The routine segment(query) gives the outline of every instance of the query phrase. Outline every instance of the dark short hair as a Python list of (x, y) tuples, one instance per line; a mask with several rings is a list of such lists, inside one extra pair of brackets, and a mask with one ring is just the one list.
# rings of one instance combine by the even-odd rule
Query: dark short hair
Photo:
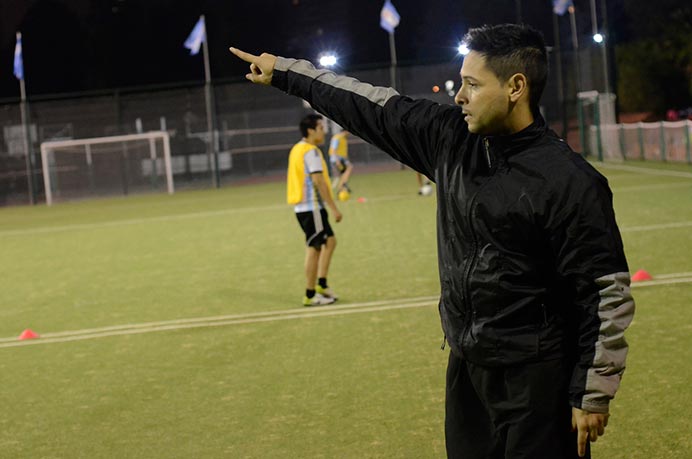
[(488, 68), (502, 81), (507, 81), (513, 74), (522, 73), (527, 77), (528, 82), (530, 107), (533, 111), (537, 112), (540, 99), (546, 84), (548, 71), (547, 53), (543, 37), (540, 32), (525, 24), (503, 24), (501, 25), (485, 25), (481, 27), (470, 29), (463, 40), (469, 50), (477, 52), (485, 57)]
[(308, 137), (308, 129), (316, 129), (317, 122), (323, 118), (321, 115), (315, 114), (309, 114), (302, 119), (299, 126), (300, 131), (303, 137)]

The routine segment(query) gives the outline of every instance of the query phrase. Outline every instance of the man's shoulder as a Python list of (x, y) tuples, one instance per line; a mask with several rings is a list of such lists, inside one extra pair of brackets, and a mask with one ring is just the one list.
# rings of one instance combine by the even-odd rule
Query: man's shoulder
[(555, 190), (562, 190), (569, 193), (584, 194), (591, 193), (596, 191), (610, 193), (607, 179), (581, 154), (574, 151), (562, 141), (558, 139), (560, 143), (554, 143), (554, 148), (547, 149), (540, 153), (540, 159), (533, 164), (540, 169), (547, 183), (553, 183), (547, 187)]

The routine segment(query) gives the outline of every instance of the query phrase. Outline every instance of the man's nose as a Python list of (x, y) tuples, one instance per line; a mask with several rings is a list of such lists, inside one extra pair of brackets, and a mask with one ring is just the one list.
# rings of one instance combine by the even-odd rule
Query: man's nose
[(462, 89), (459, 89), (459, 90), (455, 96), (454, 100), (457, 105), (462, 105), (466, 103), (467, 103), (467, 99), (464, 96), (462, 92)]

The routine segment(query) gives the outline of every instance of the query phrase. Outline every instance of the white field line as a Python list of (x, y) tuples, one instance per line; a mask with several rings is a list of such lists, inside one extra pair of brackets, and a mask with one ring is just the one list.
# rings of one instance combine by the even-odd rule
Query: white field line
[(179, 220), (191, 219), (203, 217), (210, 217), (222, 215), (251, 213), (252, 212), (272, 210), (287, 209), (286, 205), (273, 205), (267, 206), (229, 209), (214, 211), (196, 212), (183, 214), (121, 220), (92, 223), (57, 226), (42, 227), (0, 231), (0, 236), (30, 235), (35, 234), (59, 232), (88, 229), (96, 229), (121, 226), (133, 225), (152, 222), (165, 222)]
[[(53, 338), (86, 334), (96, 334), (106, 332), (174, 325), (180, 325), (207, 322), (250, 319), (271, 316), (291, 315), (302, 314), (310, 314), (316, 310), (311, 308), (294, 309), (287, 310), (267, 311), (262, 312), (191, 318), (141, 323), (137, 324), (125, 324), (121, 325), (59, 332), (47, 333), (40, 335), (46, 338)], [(432, 301), (437, 299), (437, 296), (428, 296), (403, 299), (386, 300), (330, 306), (328, 310), (335, 310), (356, 309), (365, 307), (382, 306), (407, 303), (412, 302)], [(0, 338), (0, 343), (5, 342), (13, 341), (17, 338)]]
[(433, 306), (436, 302), (429, 301), (398, 304), (392, 304), (377, 306), (350, 308), (325, 307), (324, 309), (311, 309), (306, 312), (294, 311), (290, 314), (276, 316), (241, 318), (227, 320), (207, 321), (201, 321), (194, 323), (182, 323), (166, 325), (151, 326), (144, 328), (135, 328), (107, 331), (98, 333), (73, 335), (52, 338), (42, 334), (41, 338), (19, 341), (15, 338), (10, 342), (4, 342), (0, 344), (0, 348), (18, 347), (28, 345), (57, 343), (86, 340), (106, 337), (150, 333), (154, 332), (213, 327), (289, 320), (318, 317), (326, 317), (371, 312), (375, 312)]
[[(201, 318), (195, 318), (98, 328), (41, 334), (41, 338), (21, 341), (14, 337), (0, 339), (0, 348), (4, 348), (43, 344), (68, 342), (94, 339), (107, 337), (139, 334), (197, 328), (203, 328), (279, 321), (318, 317), (327, 317), (360, 313), (375, 312), (431, 306), (436, 304), (437, 296), (423, 297), (348, 304), (318, 308), (273, 311)], [(692, 283), (692, 273), (673, 273), (658, 276), (650, 281), (635, 282), (631, 284), (632, 288), (677, 284), (682, 283)]]
[[(155, 217), (150, 217), (92, 223), (68, 225), (8, 230), (0, 231), (0, 237), (5, 236), (17, 236), (63, 232), (77, 230), (99, 229), (113, 227), (134, 225), (153, 222), (165, 222), (210, 217), (266, 211), (286, 210), (291, 211), (290, 206), (284, 205), (269, 205), (263, 206), (240, 208), (226, 209), (214, 211), (196, 212), (173, 215), (166, 215)], [(392, 201), (409, 197), (411, 196), (402, 194), (368, 199), (373, 202)]]
[(682, 277), (684, 278), (679, 278), (663, 279), (659, 280), (655, 279), (648, 281), (641, 281), (632, 283), (632, 287), (643, 287), (654, 286), (675, 284), (684, 283), (688, 283), (692, 282), (692, 277)]
[(603, 162), (594, 162), (594, 164), (600, 167), (637, 173), (651, 175), (668, 176), (677, 177), (692, 178), (692, 173), (676, 171), (664, 170), (652, 168), (641, 167), (618, 164), (615, 164)]
[[(240, 214), (260, 211), (265, 210), (272, 210), (285, 209), (287, 206), (270, 206), (203, 212), (146, 218), (116, 221), (87, 224), (68, 225), (52, 227), (32, 228), (20, 230), (10, 230), (0, 231), (0, 237), (5, 236), (19, 236), (90, 229), (96, 229), (140, 224), (151, 222), (162, 222), (232, 214), (236, 213)], [(629, 232), (652, 231), (667, 229), (680, 228), (692, 226), (692, 221), (686, 221), (661, 224), (626, 227), (619, 228), (621, 232)], [(374, 201), (393, 201), (406, 197), (403, 195), (398, 196), (392, 196), (372, 199)]]
[(655, 278), (656, 280), (661, 279), (669, 279), (687, 277), (692, 277), (692, 272), (683, 272), (681, 273), (672, 273), (668, 274), (656, 275)]
[(613, 187), (612, 190), (615, 193), (650, 190), (659, 189), (677, 188), (690, 187), (692, 186), (692, 182), (676, 182), (678, 183), (662, 184), (640, 185), (617, 187)]
[(669, 229), (691, 227), (692, 225), (692, 221), (687, 221), (685, 222), (680, 222), (660, 224), (638, 226), (624, 227), (619, 230), (622, 232), (634, 232), (653, 231)]

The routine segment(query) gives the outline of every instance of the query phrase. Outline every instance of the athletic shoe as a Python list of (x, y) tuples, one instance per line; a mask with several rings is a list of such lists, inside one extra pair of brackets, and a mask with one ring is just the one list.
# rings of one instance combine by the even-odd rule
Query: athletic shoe
[(335, 298), (326, 297), (319, 293), (316, 293), (314, 297), (310, 298), (304, 295), (303, 301), (303, 305), (307, 307), (312, 306), (318, 306), (327, 305), (331, 304), (335, 302)]
[(338, 300), (338, 296), (335, 293), (330, 287), (324, 288), (320, 287), (322, 286), (317, 285), (315, 288), (316, 292), (327, 298), (330, 298), (334, 300), (334, 301)]

